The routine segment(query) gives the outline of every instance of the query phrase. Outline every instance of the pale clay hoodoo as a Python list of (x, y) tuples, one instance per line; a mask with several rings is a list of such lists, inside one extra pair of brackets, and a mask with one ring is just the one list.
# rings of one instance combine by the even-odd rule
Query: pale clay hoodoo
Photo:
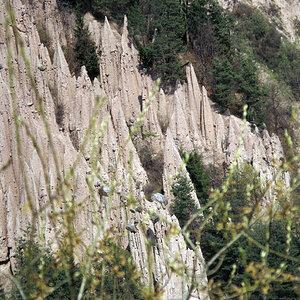
[[(112, 166), (122, 145), (129, 134), (128, 124), (140, 116), (140, 109), (155, 85), (150, 77), (139, 72), (137, 51), (128, 40), (127, 22), (125, 17), (122, 37), (111, 27), (107, 19), (101, 24), (88, 15), (84, 18), (99, 51), (100, 82), (96, 79), (91, 83), (84, 66), (79, 77), (72, 76), (60, 44), (66, 44), (66, 37), (56, 5), (56, 0), (45, 1), (46, 9), (39, 7), (39, 3), (35, 1), (37, 11), (45, 17), (45, 24), (56, 45), (52, 64), (47, 48), (40, 42), (29, 1), (12, 0), (20, 35), (24, 40), (27, 56), (30, 60), (33, 73), (42, 97), (62, 172), (68, 170), (75, 158), (77, 153), (70, 139), (70, 132), (76, 132), (80, 141), (89, 123), (89, 119), (96, 95), (107, 96), (98, 119), (98, 124), (110, 116), (107, 126), (107, 133), (104, 138), (99, 167), (103, 180), (110, 181)], [(203, 161), (221, 165), (223, 161), (230, 164), (238, 147), (241, 133), (242, 121), (234, 116), (223, 116), (213, 111), (204, 86), (200, 89), (192, 64), (186, 68), (187, 83), (178, 83), (174, 95), (166, 95), (161, 89), (142, 123), (144, 128), (157, 133), (153, 143), (153, 152), (164, 151), (164, 182), (165, 196), (171, 200), (170, 185), (166, 182), (182, 165), (179, 148), (189, 151), (194, 149), (203, 155)], [(19, 172), (10, 93), (8, 85), (7, 50), (4, 31), (5, 9), (3, 1), (0, 1), (0, 62), (3, 66), (0, 73), (0, 165), (5, 164), (11, 156), (13, 162), (0, 176), (0, 258), (1, 268), (8, 270), (13, 263), (11, 257), (17, 247), (15, 240), (30, 221), (30, 216), (24, 211), (25, 195), (23, 176)], [(42, 121), (37, 111), (37, 102), (26, 74), (25, 66), (12, 38), (15, 75), (14, 87), (18, 103), (19, 112), (29, 125), (47, 159), (52, 191), (57, 183), (57, 175)], [(155, 247), (154, 278), (163, 285), (166, 283), (164, 299), (179, 299), (186, 292), (188, 287), (177, 274), (169, 277), (166, 262), (171, 254), (179, 253), (191, 270), (195, 256), (192, 250), (186, 249), (182, 235), (173, 238), (166, 244), (165, 233), (169, 225), (161, 221), (154, 223), (149, 220), (148, 226), (155, 233), (158, 245), (164, 245), (168, 251), (161, 251)], [(262, 175), (270, 179), (275, 170), (272, 166), (273, 155), (283, 156), (283, 150), (277, 135), (270, 136), (266, 130), (261, 135), (257, 130), (251, 130), (250, 124), (246, 124), (245, 134), (240, 160), (251, 160), (254, 166)], [(128, 174), (128, 159), (132, 150), (134, 177), (136, 184), (135, 195), (147, 209), (153, 210), (170, 222), (178, 224), (176, 217), (170, 215), (168, 207), (156, 201), (150, 202), (145, 199), (142, 188), (147, 182), (147, 175), (142, 166), (133, 142), (129, 141), (117, 171), (117, 180), (125, 182), (120, 188), (125, 194), (129, 191)], [(70, 196), (78, 203), (84, 202), (86, 208), (76, 215), (75, 224), (77, 230), (85, 229), (85, 233), (82, 237), (84, 243), (89, 244), (95, 233), (88, 188), (86, 182), (89, 166), (88, 153), (80, 161), (77, 169), (75, 187)], [(108, 226), (114, 226), (120, 232), (125, 232), (120, 243), (123, 248), (129, 246), (135, 262), (145, 279), (149, 278), (146, 259), (145, 236), (140, 230), (126, 231), (128, 222), (124, 208), (112, 211)], [(46, 189), (41, 165), (38, 156), (26, 134), (22, 132), (22, 139), (25, 169), (36, 208), (42, 207), (47, 201)], [(63, 130), (59, 129), (55, 119), (53, 92), (57, 95), (56, 101), (64, 106)], [(169, 119), (169, 125), (165, 134), (161, 131), (157, 114)], [(46, 240), (53, 239), (53, 231), (50, 221), (46, 218), (45, 226)], [(143, 219), (145, 212), (129, 212), (128, 218), (130, 222), (136, 218)], [(206, 292), (195, 291), (193, 295), (194, 299), (205, 299)], [(196, 271), (199, 275), (204, 268), (204, 261), (197, 260)], [(120, 204), (121, 198), (116, 194), (113, 200), (115, 205)], [(202, 278), (202, 285), (206, 285), (208, 279)], [(46, 70), (41, 70), (40, 65), (46, 66)], [(285, 180), (288, 184), (288, 173)], [(38, 230), (42, 224), (37, 224)]]

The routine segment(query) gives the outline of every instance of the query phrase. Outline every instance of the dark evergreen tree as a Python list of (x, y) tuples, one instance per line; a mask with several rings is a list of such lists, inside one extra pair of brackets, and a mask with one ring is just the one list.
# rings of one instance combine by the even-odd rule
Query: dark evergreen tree
[(189, 158), (187, 162), (186, 168), (189, 173), (192, 182), (196, 192), (198, 200), (201, 206), (206, 204), (209, 197), (209, 183), (208, 176), (203, 166), (201, 158), (196, 152), (194, 152), (189, 155)]
[[(267, 91), (262, 84), (258, 81), (257, 70), (254, 60), (250, 58), (246, 58), (237, 61), (237, 69), (235, 72), (238, 74), (237, 79), (237, 92), (243, 94), (243, 99), (242, 104), (248, 104), (248, 112), (247, 119), (257, 124), (258, 126), (261, 125), (265, 118), (265, 114), (268, 108), (265, 100), (267, 93)], [(239, 114), (242, 115), (242, 106), (239, 110)]]
[(75, 34), (76, 39), (75, 52), (78, 65), (77, 70), (77, 74), (79, 74), (81, 66), (85, 66), (87, 70), (89, 76), (92, 80), (100, 74), (100, 71), (96, 52), (96, 48), (94, 43), (91, 39), (88, 29), (84, 27), (84, 23), (83, 18), (79, 12), (77, 14)]
[(180, 226), (183, 227), (193, 214), (197, 211), (197, 207), (194, 200), (191, 195), (192, 190), (193, 190), (191, 182), (189, 181), (187, 177), (183, 176), (179, 176), (178, 180), (177, 181), (172, 187), (171, 191), (175, 197), (174, 201), (171, 206), (171, 210), (172, 212), (178, 219)]
[(128, 20), (128, 25), (130, 34), (138, 45), (138, 47), (140, 43), (144, 48), (146, 46), (147, 40), (147, 28), (146, 17), (144, 13), (143, 12), (143, 7), (138, 5), (138, 3), (136, 3), (128, 9), (128, 16), (127, 14)]
[(183, 71), (179, 64), (178, 55), (185, 50), (183, 40), (185, 33), (185, 29), (183, 12), (179, 0), (165, 0), (163, 1), (156, 1), (153, 11), (154, 13), (152, 24), (153, 35), (151, 47), (153, 50), (156, 69), (162, 76), (165, 81), (173, 82), (177, 79), (183, 77)]
[(123, 20), (125, 14), (127, 14), (129, 8), (133, 1), (127, 0), (94, 0), (92, 6), (93, 11), (97, 16), (104, 17), (104, 16), (111, 17), (117, 20)]
[(212, 70), (214, 92), (212, 96), (213, 100), (222, 106), (222, 107), (227, 108), (233, 106), (233, 101), (235, 97), (235, 85), (237, 76), (233, 69), (233, 66), (228, 59), (224, 58), (224, 59), (215, 58), (213, 61), (213, 72)]
[(209, 4), (207, 12), (209, 20), (212, 22), (215, 36), (218, 48), (218, 53), (221, 54), (226, 54), (228, 57), (231, 53), (232, 47), (231, 35), (231, 31), (233, 28), (233, 21), (229, 17), (224, 9), (222, 9), (222, 8), (217, 1), (209, 1)]

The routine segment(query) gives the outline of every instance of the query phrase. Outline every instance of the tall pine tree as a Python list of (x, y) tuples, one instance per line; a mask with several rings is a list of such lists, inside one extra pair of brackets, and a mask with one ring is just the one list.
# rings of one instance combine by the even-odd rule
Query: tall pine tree
[(153, 0), (147, 7), (150, 14), (150, 19), (148, 19), (148, 33), (149, 39), (148, 52), (152, 52), (154, 64), (156, 70), (163, 78), (165, 80), (169, 82), (173, 82), (184, 75), (178, 59), (178, 54), (185, 51), (184, 43), (183, 41), (185, 34), (185, 20), (181, 4), (178, 0), (162, 0), (164, 1)]
[(92, 80), (100, 74), (100, 71), (96, 52), (96, 48), (95, 43), (91, 40), (90, 35), (88, 29), (84, 27), (84, 23), (83, 18), (79, 12), (77, 15), (75, 34), (76, 39), (75, 52), (78, 65), (77, 70), (79, 74), (81, 66), (85, 65), (89, 76)]

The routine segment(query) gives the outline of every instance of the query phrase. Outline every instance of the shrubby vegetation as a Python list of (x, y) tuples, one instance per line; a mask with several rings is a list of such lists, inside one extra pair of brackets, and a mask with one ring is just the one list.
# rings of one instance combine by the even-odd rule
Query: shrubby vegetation
[(207, 204), (207, 200), (209, 197), (209, 192), (211, 185), (210, 181), (210, 177), (202, 162), (201, 156), (198, 153), (194, 152), (190, 154), (189, 154), (186, 166), (186, 168), (188, 172), (196, 192), (199, 203), (201, 206)]
[[(15, 256), (16, 262), (16, 269), (14, 273), (15, 278), (19, 281), (25, 296), (29, 299), (37, 299), (41, 294), (48, 299), (69, 299), (74, 298), (75, 294), (78, 294), (82, 277), (78, 273), (79, 267), (75, 265), (71, 257), (69, 261), (65, 262), (69, 265), (70, 274), (72, 274), (69, 283), (60, 257), (56, 257), (51, 251), (50, 248), (43, 247), (33, 240), (36, 239), (36, 235), (25, 232), (24, 237), (18, 241), (19, 247)], [(13, 286), (12, 290), (9, 292), (8, 299), (23, 299), (17, 287)]]
[(272, 23), (270, 23), (260, 10), (251, 8), (244, 5), (240, 5), (235, 13), (236, 18), (240, 21), (236, 29), (239, 38), (245, 38), (253, 50), (254, 58), (259, 61), (267, 65), (269, 69), (275, 72), (276, 76), (290, 86), (292, 90), (296, 100), (298, 100), (300, 95), (299, 93), (300, 67), (299, 63), (300, 53), (299, 46), (290, 42), (280, 34)]
[[(76, 265), (72, 258), (58, 252), (54, 253), (47, 247), (42, 247), (39, 243), (35, 242), (36, 236), (25, 231), (24, 237), (18, 241), (19, 247), (15, 257), (16, 259), (16, 269), (14, 273), (15, 279), (20, 283), (20, 287), (14, 286), (8, 293), (6, 299), (25, 299), (20, 293), (20, 288), (27, 299), (37, 299), (42, 297), (44, 299), (76, 299), (79, 292), (82, 280), (82, 273), (84, 269), (78, 262)], [(99, 299), (96, 297), (119, 299), (144, 299), (143, 295), (143, 286), (140, 281), (140, 277), (136, 270), (129, 252), (119, 247), (109, 239), (99, 244), (99, 250), (93, 261), (93, 271), (88, 275), (88, 279), (84, 291), (84, 299)], [(65, 270), (66, 264), (69, 271), (69, 275)], [(62, 260), (68, 258), (67, 262)]]
[[(297, 220), (291, 228), (292, 222), (283, 218), (279, 210), (277, 216), (264, 221), (258, 217), (263, 209), (265, 190), (257, 172), (248, 162), (233, 170), (228, 188), (218, 205), (210, 205), (217, 195), (209, 196), (208, 191), (210, 185), (208, 169), (204, 168), (199, 155), (192, 153), (188, 157), (186, 165), (201, 206), (209, 205), (208, 209), (204, 210), (204, 216), (195, 219), (187, 229), (190, 231), (190, 237), (193, 242), (200, 241), (201, 248), (207, 264), (233, 240), (241, 229), (245, 228), (247, 234), (242, 236), (234, 243), (211, 265), (211, 269), (208, 273), (209, 284), (212, 288), (210, 294), (211, 299), (219, 299), (231, 295), (237, 295), (244, 290), (243, 297), (249, 299), (297, 299), (299, 295), (299, 282), (291, 280), (299, 272), (300, 262), (299, 231), (297, 227)], [(192, 187), (185, 177), (180, 176), (172, 190), (174, 197), (172, 211), (178, 218), (182, 228), (197, 210), (190, 195)], [(283, 259), (280, 254), (286, 254), (293, 259)], [(271, 251), (266, 253), (264, 246)], [(213, 210), (217, 211), (211, 214)]]
[[(287, 236), (286, 223), (273, 220), (269, 225), (270, 238), (266, 237), (266, 223), (257, 223), (249, 232), (249, 237), (242, 237), (231, 247), (226, 251), (225, 256), (221, 258), (222, 264), (218, 268), (217, 263), (213, 264), (212, 268), (216, 268), (217, 272), (212, 272), (209, 276), (209, 280), (215, 284), (216, 289), (211, 291), (211, 299), (219, 299), (239, 288), (245, 287), (249, 290), (243, 295), (249, 299), (298, 299), (299, 295), (299, 287), (288, 279), (290, 275), (286, 274), (294, 274), (299, 267), (299, 263), (295, 263), (287, 261), (283, 262), (282, 258), (275, 254), (271, 253), (266, 256), (266, 259), (262, 258), (262, 252), (260, 248), (251, 241), (254, 240), (261, 245), (268, 245), (269, 248), (280, 253), (285, 253), (287, 246)], [(217, 230), (213, 224), (209, 224), (201, 235), (201, 247), (204, 257), (208, 261), (234, 237), (230, 235), (226, 237), (226, 230)], [(290, 255), (299, 258), (299, 252), (298, 235), (293, 234), (290, 244)], [(270, 278), (265, 277), (264, 272), (271, 274)], [(280, 277), (282, 273), (287, 275)]]
[[(255, 170), (251, 164), (246, 162), (234, 171), (232, 175), (231, 183), (224, 197), (224, 202), (230, 204), (230, 217), (233, 222), (237, 223), (242, 222), (242, 218), (246, 217), (250, 220), (254, 217), (253, 214), (258, 213), (262, 208), (261, 206), (264, 199), (262, 183), (260, 179), (259, 173)], [(245, 212), (250, 209), (251, 211), (251, 215)]]

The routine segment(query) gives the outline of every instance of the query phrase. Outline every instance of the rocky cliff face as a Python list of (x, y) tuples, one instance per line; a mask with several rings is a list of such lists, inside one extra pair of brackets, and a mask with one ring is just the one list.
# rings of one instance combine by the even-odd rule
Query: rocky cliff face
[[(121, 193), (127, 195), (131, 187), (128, 175), (133, 167), (134, 195), (145, 211), (129, 210), (122, 206), (124, 199), (119, 194), (114, 194), (112, 206), (121, 207), (110, 212), (107, 226), (112, 227), (121, 234), (118, 242), (121, 246), (130, 250), (139, 269), (143, 272), (145, 280), (149, 280), (145, 243), (147, 238), (138, 224), (134, 230), (127, 230), (133, 225), (146, 220), (144, 224), (154, 232), (158, 246), (154, 248), (153, 278), (165, 286), (165, 299), (181, 298), (189, 286), (182, 278), (171, 272), (167, 261), (177, 253), (185, 265), (187, 276), (196, 259), (196, 274), (202, 273), (205, 267), (200, 248), (196, 257), (192, 250), (187, 249), (181, 233), (167, 241), (166, 234), (172, 224), (178, 224), (176, 217), (170, 214), (168, 206), (157, 201), (151, 202), (145, 199), (143, 188), (148, 182), (147, 173), (143, 168), (134, 142), (130, 139), (124, 150), (123, 145), (129, 134), (129, 128), (139, 117), (147, 99), (155, 84), (151, 78), (139, 71), (138, 52), (129, 41), (125, 17), (122, 35), (112, 28), (107, 19), (102, 25), (86, 14), (85, 21), (96, 43), (100, 67), (100, 78), (91, 83), (84, 66), (78, 79), (71, 74), (61, 46), (67, 44), (72, 31), (65, 27), (54, 0), (43, 2), (44, 7), (35, 1), (12, 0), (18, 31), (25, 43), (24, 48), (31, 65), (33, 75), (42, 99), (57, 155), (57, 168), (41, 116), (38, 112), (38, 101), (26, 73), (26, 68), (12, 31), (11, 47), (13, 51), (14, 85), (18, 111), (35, 137), (46, 162), (46, 168), (50, 178), (50, 191), (54, 193), (60, 173), (65, 175), (78, 155), (78, 146), (88, 126), (96, 95), (107, 96), (97, 118), (97, 126), (107, 119), (105, 134), (101, 139), (102, 149), (98, 159), (98, 169), (102, 184), (108, 184), (114, 175), (112, 169), (118, 158), (118, 153), (122, 150), (116, 175)], [(226, 116), (216, 113), (204, 87), (199, 86), (193, 67), (186, 66), (187, 82), (178, 83), (174, 93), (167, 94), (161, 89), (147, 112), (142, 124), (143, 131), (155, 132), (152, 142), (152, 152), (157, 153), (162, 152), (164, 165), (163, 177), (165, 197), (171, 199), (169, 179), (182, 167), (179, 148), (189, 151), (195, 150), (202, 154), (204, 162), (219, 165), (228, 165), (233, 161), (242, 131), (242, 121), (234, 116)], [(22, 155), (25, 169), (21, 172), (18, 161), (7, 60), (8, 52), (5, 36), (4, 22), (6, 13), (3, 0), (0, 4), (0, 84), (0, 166), (12, 159), (12, 163), (0, 174), (0, 258), (1, 268), (10, 269), (13, 265), (12, 256), (17, 246), (15, 240), (32, 220), (26, 205), (27, 196), (24, 179), (26, 174), (28, 186), (36, 211), (46, 207), (46, 212), (50, 212), (48, 195), (42, 165), (37, 152), (22, 126), (21, 131)], [(283, 151), (278, 137), (265, 131), (261, 133), (246, 123), (240, 159), (250, 162), (269, 180), (275, 171), (272, 162), (275, 154), (278, 158), (283, 157)], [(95, 235), (92, 211), (92, 201), (86, 180), (90, 175), (90, 152), (86, 150), (80, 157), (70, 195), (74, 202), (84, 204), (84, 208), (75, 217), (75, 227), (79, 231), (84, 229), (83, 242), (87, 246)], [(43, 18), (52, 40), (51, 46), (55, 52), (51, 61), (48, 50), (40, 41), (36, 20), (38, 16)], [(46, 241), (53, 238), (53, 224), (46, 213), (44, 223), (36, 219), (38, 231), (44, 230)], [(106, 205), (106, 195), (99, 196), (96, 192), (100, 216), (102, 207)], [(56, 121), (56, 110), (58, 105), (63, 108), (63, 116), (59, 125)], [(154, 211), (163, 218), (157, 222), (151, 219), (147, 211)], [(206, 292), (194, 291), (194, 299), (205, 298)], [(204, 277), (201, 283), (205, 286), (207, 281)], [(285, 179), (288, 185), (288, 173)], [(70, 24), (72, 16), (68, 15)], [(128, 164), (129, 158), (133, 164)]]

